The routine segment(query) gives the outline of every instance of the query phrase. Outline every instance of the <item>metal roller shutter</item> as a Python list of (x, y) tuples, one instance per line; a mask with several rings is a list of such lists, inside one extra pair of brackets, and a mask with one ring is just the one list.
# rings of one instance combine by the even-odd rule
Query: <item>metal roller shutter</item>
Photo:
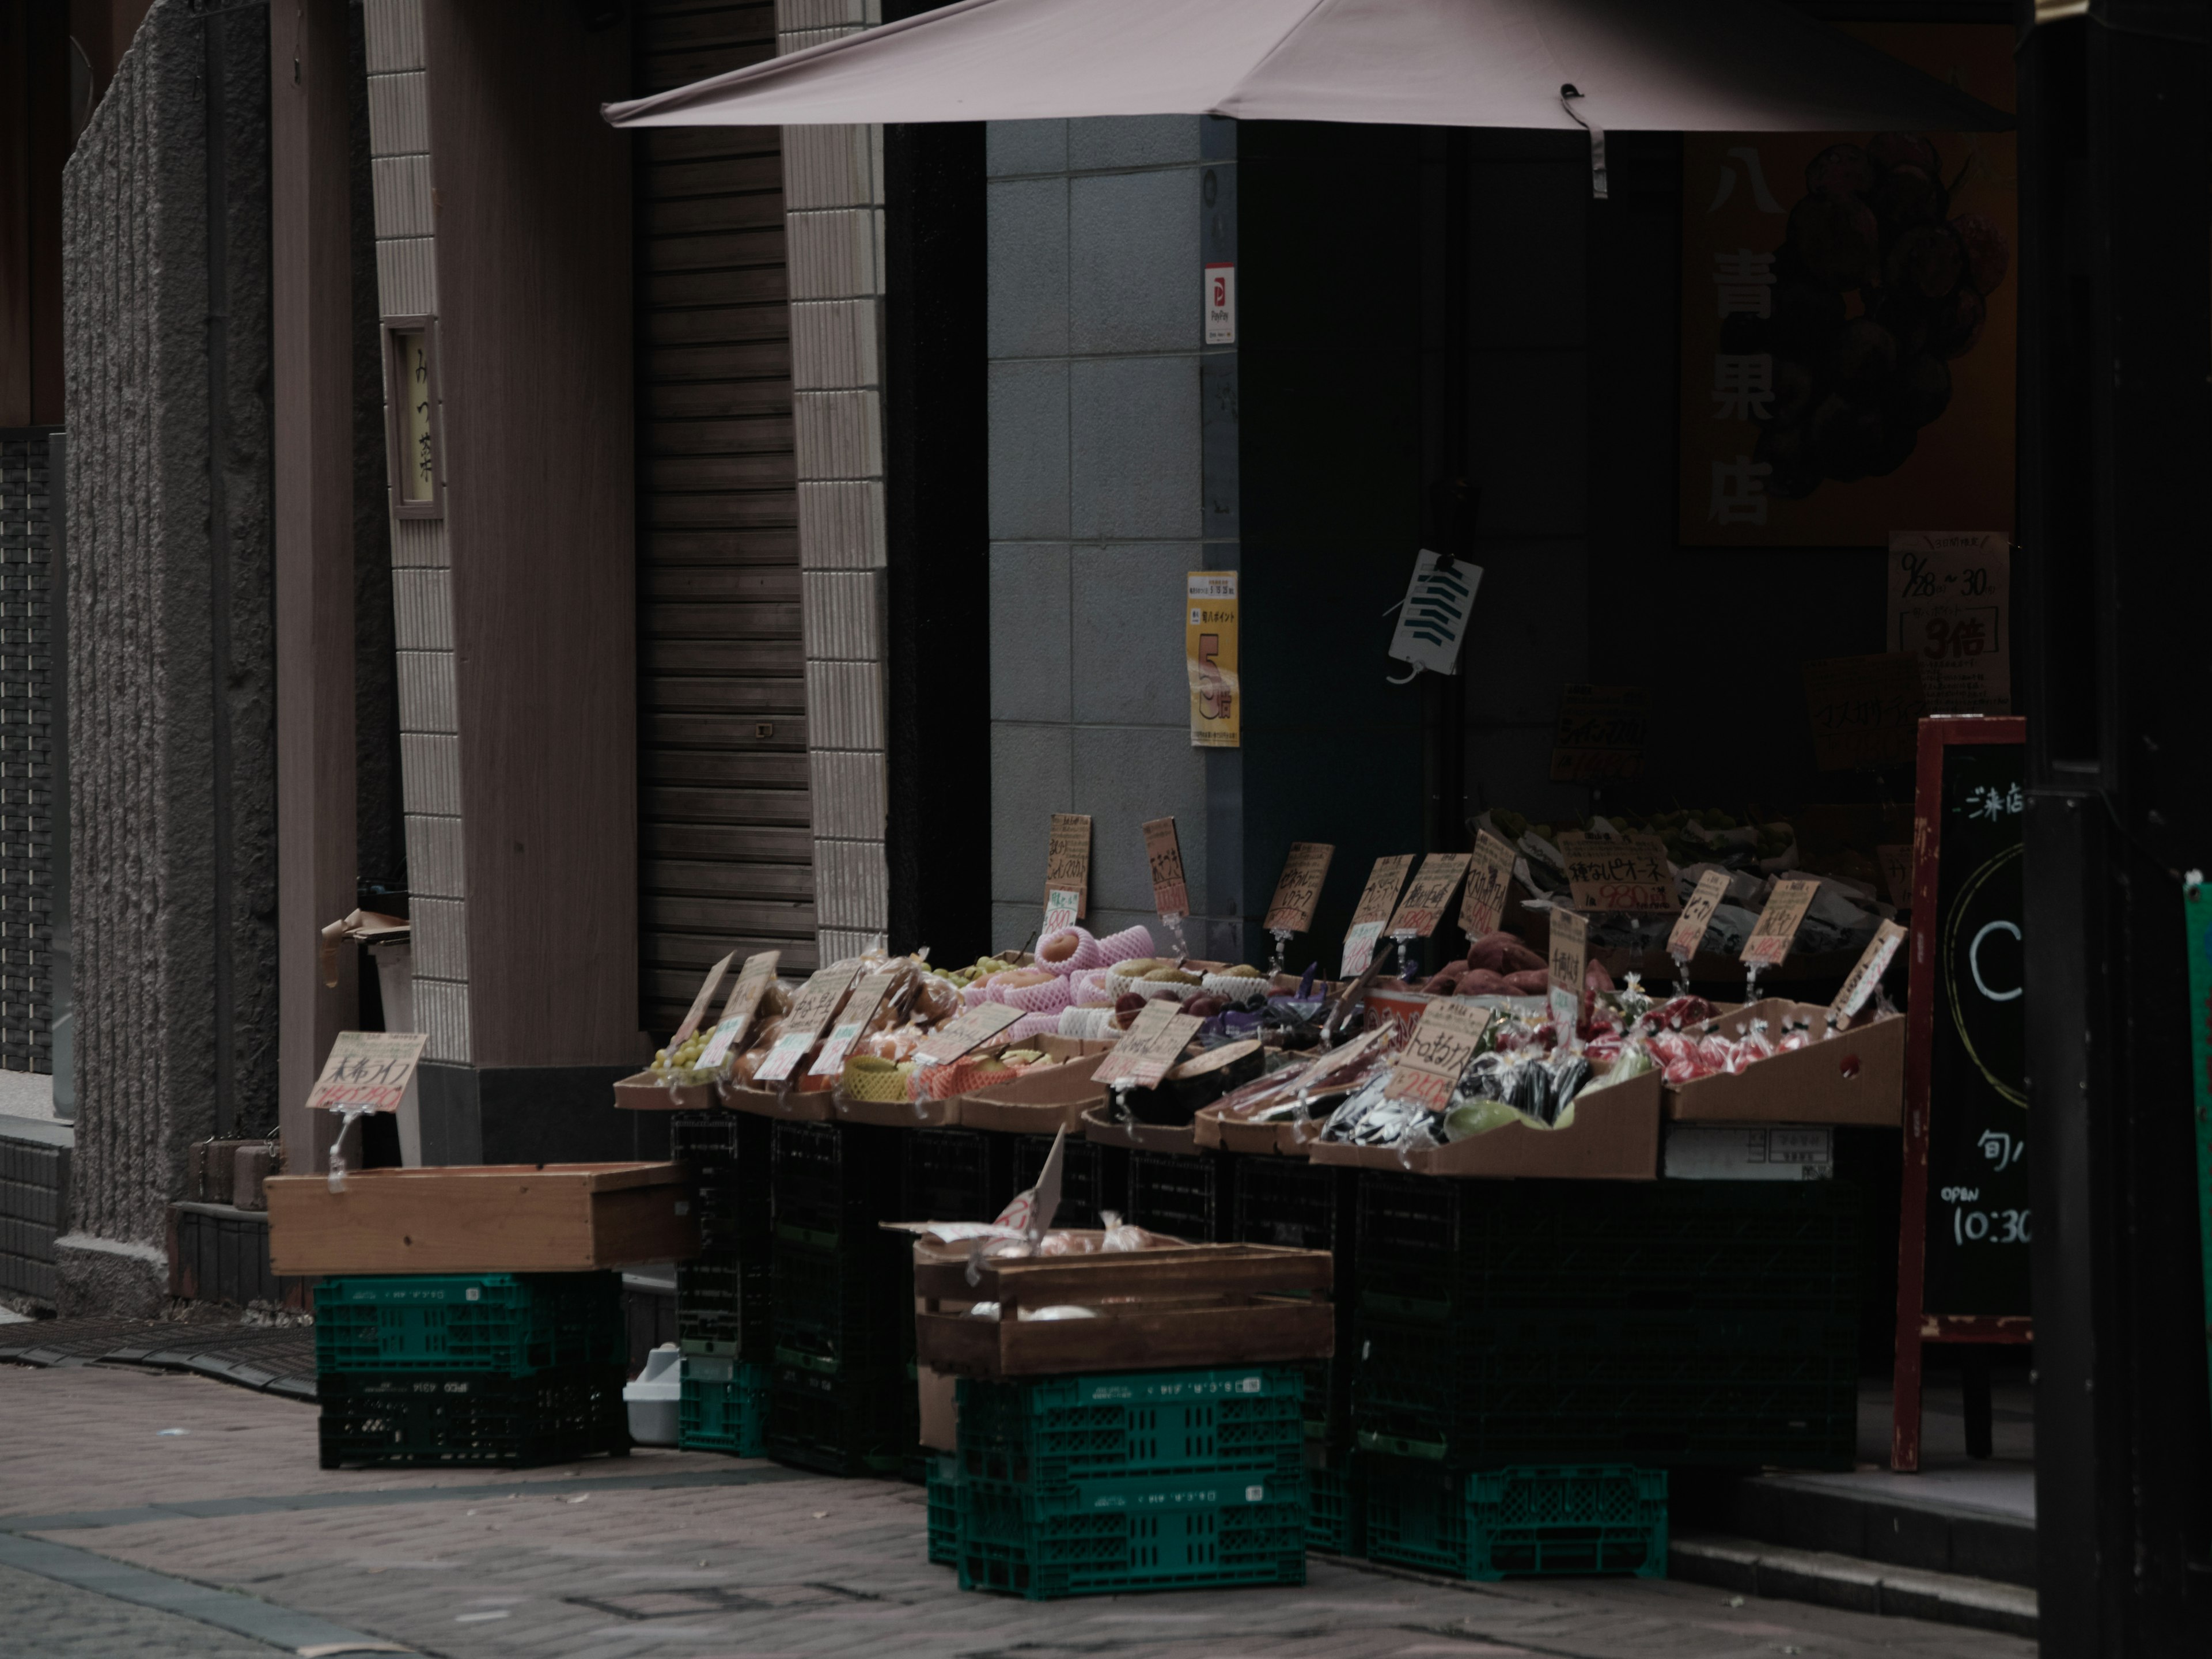
[[(704, 969), (726, 951), (781, 948), (786, 971), (811, 970), (816, 948), (780, 132), (775, 128), (651, 129), (636, 133), (640, 644), (640, 810), (641, 1013), (647, 1030), (664, 1035), (681, 1018)], [(648, 0), (635, 10), (638, 92), (657, 91), (775, 56), (775, 5)]]

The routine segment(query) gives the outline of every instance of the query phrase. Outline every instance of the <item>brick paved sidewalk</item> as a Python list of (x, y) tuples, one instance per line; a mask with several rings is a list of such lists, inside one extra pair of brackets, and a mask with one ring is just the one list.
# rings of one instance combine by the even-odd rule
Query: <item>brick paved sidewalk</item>
[[(220, 1587), (445, 1659), (1349, 1659), (1349, 1656), (1583, 1659), (1723, 1659), (1794, 1653), (1828, 1659), (2033, 1659), (2034, 1644), (2014, 1638), (1751, 1599), (1685, 1583), (1612, 1580), (1452, 1585), (1315, 1558), (1305, 1589), (1172, 1594), (1036, 1604), (958, 1592), (951, 1572), (925, 1562), (923, 1494), (899, 1483), (825, 1480), (755, 1462), (661, 1451), (501, 1476), (483, 1470), (325, 1473), (316, 1467), (313, 1408), (191, 1376), (0, 1367), (0, 1527), (199, 1584)], [(192, 1626), (0, 1568), (0, 1645), (21, 1659), (107, 1659), (125, 1654), (234, 1656), (278, 1650)]]

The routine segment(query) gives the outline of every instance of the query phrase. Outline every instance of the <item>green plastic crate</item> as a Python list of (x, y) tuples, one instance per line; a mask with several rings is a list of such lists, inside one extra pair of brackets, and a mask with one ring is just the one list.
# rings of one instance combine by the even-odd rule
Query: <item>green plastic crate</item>
[(678, 1445), (682, 1449), (720, 1452), (745, 1458), (764, 1455), (771, 1375), (765, 1365), (734, 1363), (727, 1358), (685, 1356), (679, 1393)]
[(926, 1458), (926, 1489), (927, 1510), (927, 1558), (932, 1564), (957, 1566), (959, 1556), (959, 1463), (956, 1455), (933, 1455)]
[(623, 1390), (626, 1367), (620, 1364), (547, 1370), (519, 1378), (465, 1372), (325, 1373), (318, 1378), (321, 1467), (531, 1466), (569, 1461), (601, 1453), (626, 1456), (630, 1447)]
[(1002, 1592), (1040, 1601), (1076, 1595), (1243, 1585), (1304, 1583), (1308, 1504), (1303, 1477), (1286, 1483), (1252, 1479), (1249, 1473), (1149, 1475), (1081, 1482), (1059, 1494), (1042, 1497), (1031, 1488), (975, 1480), (963, 1473), (957, 1486), (961, 1588)]
[(476, 1372), (514, 1377), (581, 1366), (626, 1364), (628, 1342), (618, 1274), (605, 1271), (573, 1273), (352, 1276), (325, 1280), (316, 1290), (315, 1343), (319, 1373)]
[(1013, 1380), (963, 1379), (958, 1386), (961, 1457), (964, 1474), (975, 1478), (1050, 1488), (1087, 1479), (1176, 1470), (1248, 1469), (1263, 1477), (1291, 1478), (1304, 1469), (1303, 1376), (1292, 1367), (1246, 1367)]
[(1663, 1578), (1667, 1563), (1666, 1473), (1624, 1466), (1521, 1467), (1474, 1474), (1418, 1460), (1377, 1457), (1363, 1460), (1366, 1481), (1366, 1554), (1372, 1559), (1482, 1582), (1513, 1576), (1615, 1575)]
[(766, 1454), (781, 1463), (836, 1477), (872, 1476), (896, 1478), (903, 1469), (910, 1444), (902, 1401), (913, 1397), (913, 1385), (902, 1371), (854, 1370), (831, 1376), (781, 1364), (773, 1369)]
[(1340, 1455), (1338, 1468), (1309, 1468), (1310, 1510), (1306, 1539), (1308, 1549), (1346, 1556), (1360, 1556), (1365, 1554), (1365, 1487), (1361, 1459)]

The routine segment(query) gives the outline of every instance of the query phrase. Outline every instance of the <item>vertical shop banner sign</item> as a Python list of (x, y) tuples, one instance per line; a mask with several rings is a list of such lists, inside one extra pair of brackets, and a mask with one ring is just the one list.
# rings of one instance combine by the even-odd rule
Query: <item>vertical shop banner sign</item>
[(1917, 727), (1926, 709), (1921, 661), (1913, 653), (1898, 652), (1845, 658), (1808, 660), (1801, 665), (1818, 770), (1872, 770), (1910, 764), (1914, 757)]
[(1189, 914), (1190, 905), (1175, 819), (1170, 817), (1144, 823), (1142, 828), (1157, 909), (1163, 920), (1179, 919)]
[(1450, 898), (1468, 870), (1471, 854), (1438, 853), (1427, 855), (1385, 930), (1393, 936), (1409, 934), (1423, 938), (1431, 936), (1448, 908)]
[(1194, 747), (1237, 748), (1241, 742), (1241, 688), (1238, 672), (1238, 574), (1216, 571), (1187, 573), (1186, 649), (1191, 742)]
[(1670, 957), (1684, 963), (1697, 954), (1712, 918), (1728, 890), (1728, 876), (1720, 870), (1707, 870), (1701, 877), (1669, 933), (1666, 946)]
[(1550, 913), (1550, 933), (1547, 956), (1550, 1012), (1564, 1045), (1578, 1023), (1587, 965), (1588, 921), (1585, 917), (1554, 905)]
[(1566, 865), (1571, 904), (1583, 914), (1668, 913), (1676, 909), (1675, 887), (1663, 837), (1640, 830), (1604, 837), (1577, 831), (1563, 831), (1554, 838)]
[(1938, 714), (2003, 714), (2010, 713), (2008, 538), (1998, 532), (1898, 532), (1889, 538), (1889, 642), (1894, 650), (1918, 659), (1929, 713)]
[(1551, 781), (1566, 782), (1641, 775), (1649, 725), (1649, 693), (1644, 688), (1568, 684), (1562, 689), (1551, 763)]
[[(2018, 233), (2018, 146), (2014, 133), (1686, 134), (1683, 142), (1679, 538), (1684, 545), (1767, 548), (1887, 545), (1892, 526), (1918, 524), (1990, 526), (2008, 535), (2014, 524), (2016, 281), (2010, 270)], [(2004, 111), (2014, 106), (2014, 31), (2009, 24), (1845, 23), (1843, 32)]]
[(1046, 931), (1070, 927), (1087, 915), (1087, 892), (1091, 823), (1089, 815), (1056, 812), (1051, 816), (1048, 848)]
[(1516, 860), (1514, 850), (1498, 837), (1486, 830), (1478, 830), (1471, 858), (1458, 925), (1469, 939), (1480, 939), (1499, 929), (1505, 909)]
[(1291, 845), (1262, 925), (1270, 933), (1297, 933), (1305, 932), (1310, 927), (1334, 853), (1333, 844), (1297, 842)]
[(1376, 860), (1357, 907), (1346, 939), (1340, 977), (1352, 980), (1364, 972), (1373, 962), (1376, 946), (1413, 860), (1413, 855), (1387, 855)]

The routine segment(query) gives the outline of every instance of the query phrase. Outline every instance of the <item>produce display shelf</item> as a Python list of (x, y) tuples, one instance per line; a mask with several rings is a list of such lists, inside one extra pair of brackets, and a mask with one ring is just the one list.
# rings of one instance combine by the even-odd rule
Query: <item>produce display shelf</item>
[[(1058, 1227), (1094, 1229), (1103, 1225), (1102, 1215), (1109, 1210), (1127, 1218), (1127, 1174), (1128, 1154), (1125, 1149), (1103, 1146), (1071, 1134), (1063, 1146), (1061, 1201), (1054, 1223)], [(1036, 1185), (1053, 1143), (1051, 1137), (1027, 1133), (1006, 1136), (1012, 1144), (1010, 1188), (1013, 1193), (1027, 1190)]]
[(1621, 1465), (1516, 1467), (1483, 1473), (1381, 1456), (1364, 1460), (1366, 1485), (1365, 1547), (1369, 1559), (1480, 1582), (1515, 1576), (1617, 1575), (1663, 1578), (1667, 1565), (1667, 1476), (1662, 1472)]
[(961, 1465), (963, 1476), (1054, 1489), (1084, 1480), (1183, 1470), (1249, 1469), (1257, 1476), (1292, 1477), (1303, 1466), (1302, 1376), (1291, 1367), (1243, 1368), (1025, 1379), (963, 1379), (958, 1384)]
[(514, 1377), (581, 1365), (621, 1364), (627, 1357), (628, 1341), (617, 1273), (363, 1275), (327, 1279), (316, 1288), (315, 1345), (319, 1373), (477, 1372)]
[(1012, 1181), (1012, 1152), (1006, 1135), (956, 1127), (916, 1127), (903, 1132), (900, 1217), (909, 1220), (988, 1221), (995, 1218), (1017, 1191)]
[(1861, 1292), (1861, 1194), (1847, 1181), (1781, 1183), (1711, 1181), (1491, 1182), (1363, 1170), (1358, 1187), (1357, 1260), (1360, 1285), (1450, 1299), (1458, 1311), (1509, 1308), (1769, 1309), (1800, 1312), (1853, 1312)]
[(1310, 1502), (1306, 1545), (1310, 1549), (1341, 1555), (1356, 1556), (1364, 1554), (1365, 1474), (1358, 1458), (1344, 1459), (1345, 1467), (1308, 1469)]
[(1233, 1195), (1235, 1162), (1231, 1155), (1212, 1152), (1188, 1154), (1136, 1148), (1127, 1151), (1127, 1219), (1137, 1225), (1195, 1243), (1234, 1243)]
[(776, 1462), (830, 1475), (896, 1477), (903, 1468), (912, 1439), (900, 1398), (911, 1396), (911, 1385), (902, 1371), (888, 1366), (877, 1370), (856, 1368), (831, 1376), (798, 1366), (778, 1364), (773, 1368), (766, 1453)]
[(767, 1366), (711, 1358), (685, 1358), (679, 1393), (678, 1445), (682, 1449), (719, 1452), (747, 1458), (765, 1454), (770, 1377)]
[(623, 1391), (627, 1367), (618, 1363), (502, 1377), (479, 1372), (334, 1373), (318, 1376), (319, 1460), (323, 1468), (455, 1466), (531, 1467), (600, 1454), (627, 1455), (630, 1446)]

